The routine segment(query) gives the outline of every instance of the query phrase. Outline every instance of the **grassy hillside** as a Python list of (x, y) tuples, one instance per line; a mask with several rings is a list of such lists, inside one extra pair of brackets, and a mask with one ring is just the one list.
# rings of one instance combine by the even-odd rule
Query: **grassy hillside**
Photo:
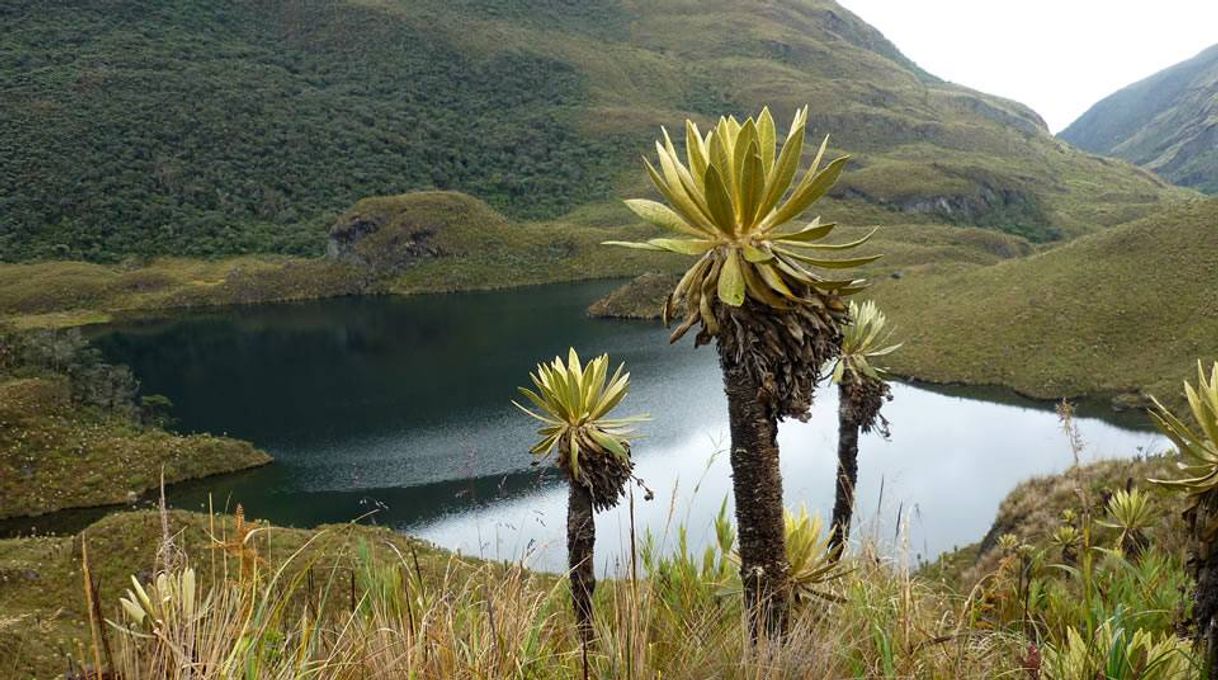
[(163, 471), (166, 484), (266, 464), (271, 458), (246, 442), (207, 435), (178, 436), (163, 430), (160, 422), (166, 415), (155, 401), (137, 400), (137, 384), (127, 369), (103, 363), (97, 351), (88, 348), (77, 332), (0, 335), (0, 518), (42, 514), (60, 509), (124, 503), (159, 485)]
[[(867, 251), (883, 254), (883, 258), (862, 268), (861, 273), (874, 280), (890, 277), (903, 277), (931, 266), (941, 270), (990, 265), (1007, 259), (1025, 256), (1035, 252), (1035, 247), (1023, 238), (979, 228), (929, 224), (884, 226), (867, 244)], [(690, 262), (671, 258), (665, 263), (656, 258), (650, 262), (654, 268), (590, 305), (587, 313), (596, 317), (654, 319), (659, 317), (662, 302), (677, 284), (680, 274)], [(857, 239), (869, 231), (859, 228), (843, 227), (835, 232), (835, 239), (843, 242)]]
[(1218, 44), (1192, 58), (1129, 86), (1100, 101), (1062, 132), (1059, 137), (1083, 149), (1132, 161), (1178, 184), (1193, 187), (1208, 193), (1218, 193)]
[[(0, 263), (0, 320), (21, 328), (53, 328), (109, 321), (116, 313), (158, 309), (318, 298), (352, 294), (443, 292), (638, 275), (648, 271), (678, 272), (686, 264), (682, 258), (600, 246), (604, 240), (619, 238), (643, 239), (656, 234), (653, 227), (640, 225), (616, 226), (616, 206), (588, 205), (558, 221), (514, 222), (475, 198), (454, 192), (415, 192), (407, 195), (365, 198), (337, 218), (332, 232), (331, 257), (245, 256), (209, 261), (167, 257), (115, 265), (81, 262)], [(867, 269), (873, 275), (898, 274), (932, 264), (961, 266), (992, 263), (1034, 252), (1035, 247), (1023, 238), (987, 229), (937, 224), (886, 225), (870, 246), (887, 257)], [(842, 239), (862, 236), (863, 228), (841, 227)], [(855, 220), (881, 216), (865, 211), (844, 211)]]
[[(367, 0), (246, 2), (19, 0), (0, 7), (0, 149), (0, 261), (55, 258), (115, 262), (127, 255), (215, 256), (254, 253), (321, 254), (332, 218), (361, 198), (420, 189), (456, 189), (478, 196), (514, 219), (547, 219), (644, 189), (637, 161), (661, 125), (772, 105), (784, 119), (799, 105), (811, 103), (813, 134), (833, 132), (834, 146), (858, 155), (837, 196), (861, 213), (904, 212), (882, 222), (936, 221), (987, 226), (1041, 240), (1073, 235), (1143, 215), (1173, 193), (1151, 176), (1122, 163), (1087, 157), (1051, 138), (1036, 115), (1021, 105), (940, 82), (911, 64), (880, 34), (830, 0), (783, 0), (774, 3), (676, 0), (565, 2), (554, 0)], [(615, 205), (604, 209), (618, 225), (631, 219)]]
[(1034, 396), (1056, 397), (1086, 394), (1152, 393), (1167, 401), (1179, 404), (1182, 379), (1193, 376), (1198, 358), (1208, 363), (1218, 359), (1214, 340), (1218, 327), (1218, 200), (1198, 201), (1028, 257), (961, 271), (929, 270), (897, 280), (885, 279), (872, 293), (898, 324), (906, 345), (890, 359), (902, 374), (935, 381), (1004, 384)]
[[(64, 667), (102, 667), (121, 677), (177, 677), (188, 658), (193, 677), (466, 678), (535, 677), (795, 678), (1194, 677), (1199, 653), (1184, 636), (1188, 588), (1178, 519), (1168, 518), (1172, 505), (1155, 501), (1146, 554), (1121, 557), (1115, 531), (1095, 525), (1091, 544), (1074, 547), (1090, 561), (1070, 560), (1041, 533), (1012, 533), (1013, 542), (973, 567), (980, 584), (958, 581), (956, 562), (914, 572), (904, 560), (880, 559), (871, 544), (825, 572), (823, 526), (817, 518), (787, 525), (804, 542), (787, 542), (798, 565), (791, 578), (802, 587), (793, 607), (791, 633), (779, 644), (748, 644), (731, 550), (734, 531), (725, 518), (715, 524), (722, 542), (701, 555), (679, 548), (670, 555), (652, 538), (641, 538), (638, 577), (601, 580), (594, 610), (598, 644), (581, 653), (572, 625), (566, 581), (507, 563), (487, 563), (451, 555), (385, 529), (351, 525), (294, 531), (221, 515), (139, 512), (110, 515), (76, 536), (0, 540), (0, 675), (18, 678), (62, 677)], [(86, 545), (100, 614), (112, 621), (92, 645), (83, 585)], [(118, 604), (134, 577), (146, 588), (161, 578), (142, 621)], [(1065, 489), (1051, 500), (1073, 510), (1070, 476), (1039, 481), (1022, 491)], [(194, 568), (193, 599), (176, 583), (185, 563)], [(1095, 490), (1107, 473), (1088, 470), (1087, 486)]]
[[(869, 292), (891, 316), (905, 345), (886, 360), (902, 375), (929, 381), (1003, 385), (1035, 397), (1054, 398), (1088, 395), (1120, 396), (1122, 405), (1138, 406), (1150, 392), (1171, 405), (1182, 403), (1181, 380), (1193, 375), (1195, 360), (1218, 360), (1214, 344), (1218, 325), (1218, 200), (1198, 200), (1147, 218), (1036, 252), (1020, 240), (999, 241), (989, 232), (922, 225), (882, 229), (873, 248), (888, 255), (867, 269), (875, 284)], [(660, 302), (675, 283), (676, 276), (647, 276), (596, 303), (590, 311), (596, 315), (650, 318), (658, 316)]]

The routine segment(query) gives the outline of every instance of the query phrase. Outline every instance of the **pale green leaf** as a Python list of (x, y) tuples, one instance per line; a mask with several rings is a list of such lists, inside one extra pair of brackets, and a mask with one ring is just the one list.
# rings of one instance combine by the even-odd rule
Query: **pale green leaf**
[(630, 199), (625, 201), (626, 206), (634, 213), (647, 222), (667, 229), (695, 236), (705, 236), (708, 232), (688, 222), (669, 207), (658, 202), (644, 199)]
[(718, 289), (718, 296), (721, 301), (729, 306), (738, 307), (744, 303), (745, 285), (738, 254), (736, 249), (730, 247), (726, 252), (726, 257), (719, 276)]

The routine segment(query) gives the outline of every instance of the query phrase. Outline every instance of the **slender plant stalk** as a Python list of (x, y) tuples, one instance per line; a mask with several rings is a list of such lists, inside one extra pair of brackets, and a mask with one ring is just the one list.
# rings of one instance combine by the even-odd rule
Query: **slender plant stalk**
[(84, 590), (90, 626), (90, 632), (92, 652), (94, 659), (94, 668), (93, 677), (102, 678), (102, 663), (99, 642), (99, 627), (105, 624), (96, 617), (97, 608), (88, 553), (88, 544), (87, 535), (82, 531), (81, 540), (82, 572)]

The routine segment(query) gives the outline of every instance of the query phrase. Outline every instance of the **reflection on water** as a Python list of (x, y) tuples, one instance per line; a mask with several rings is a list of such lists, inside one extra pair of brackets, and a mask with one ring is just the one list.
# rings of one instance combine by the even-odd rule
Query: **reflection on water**
[[(633, 388), (621, 411), (653, 415), (635, 449), (637, 472), (657, 494), (652, 502), (634, 504), (638, 531), (675, 534), (674, 522), (686, 522), (694, 549), (711, 540), (710, 521), (730, 492), (725, 401), (713, 349), (669, 345), (657, 323), (585, 319), (583, 308), (613, 285), (605, 282), (458, 295), (346, 299), (216, 310), (104, 327), (94, 338), (109, 358), (129, 364), (149, 392), (171, 397), (181, 430), (225, 433), (251, 440), (277, 458), (269, 467), (172, 487), (170, 503), (189, 509), (206, 507), (209, 491), (217, 507), (242, 502), (250, 515), (297, 527), (364, 518), (405, 530), (466, 553), (511, 559), (527, 556), (535, 566), (561, 568), (564, 558), (565, 489), (553, 468), (531, 465), (532, 424), (508, 403), (533, 366), (573, 345), (585, 355), (606, 351), (630, 366)], [(891, 542), (899, 515), (911, 552), (928, 556), (981, 538), (1006, 492), (1025, 477), (1062, 470), (1071, 462), (1068, 448), (1053, 410), (1015, 397), (996, 402), (898, 384), (886, 412), (894, 431), (891, 442), (870, 434), (861, 438), (859, 501), (863, 530)], [(836, 446), (836, 392), (826, 387), (819, 394), (811, 423), (784, 423), (780, 431), (786, 500), (827, 514), (831, 508)], [(1078, 421), (1093, 457), (1130, 456), (1163, 446), (1157, 435), (1084, 417)], [(624, 505), (599, 517), (598, 555), (610, 569), (626, 552), (629, 513)], [(21, 524), (64, 527), (89, 515), (67, 513)]]

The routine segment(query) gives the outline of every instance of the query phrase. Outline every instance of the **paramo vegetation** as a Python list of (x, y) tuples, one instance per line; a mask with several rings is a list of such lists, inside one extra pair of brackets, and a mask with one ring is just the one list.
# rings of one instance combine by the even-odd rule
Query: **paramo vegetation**
[[(74, 648), (57, 656), (44, 644), (0, 621), (0, 647), (39, 660), (42, 669), (67, 659), (72, 677), (421, 677), (887, 677), (1172, 678), (1213, 676), (1215, 659), (1212, 481), (1218, 468), (1218, 366), (1186, 388), (1191, 417), (1178, 417), (1159, 405), (1155, 418), (1185, 456), (1182, 473), (1171, 473), (1172, 458), (1153, 459), (1157, 472), (1115, 481), (1077, 464), (1082, 448), (1068, 404), (1062, 404), (1063, 454), (1076, 456), (1050, 526), (1001, 534), (968, 572), (951, 557), (919, 568), (866, 535), (850, 534), (858, 429), (883, 427), (883, 360), (899, 354), (898, 337), (877, 307), (847, 301), (866, 281), (842, 274), (876, 256), (841, 253), (868, 246), (867, 236), (841, 245), (821, 241), (834, 225), (800, 217), (835, 181), (848, 161), (815, 159), (802, 176), (797, 171), (806, 120), (798, 113), (781, 145), (774, 121), (765, 112), (742, 123), (727, 116), (705, 134), (689, 124), (684, 160), (668, 138), (659, 145), (660, 167), (648, 170), (664, 202), (633, 201), (629, 207), (676, 236), (621, 245), (674, 252), (696, 258), (664, 305), (677, 339), (695, 328), (695, 345), (715, 344), (729, 403), (736, 522), (724, 507), (714, 525), (716, 544), (701, 554), (690, 553), (678, 524), (676, 551), (660, 547), (654, 534), (630, 535), (630, 567), (595, 587), (592, 512), (632, 496), (630, 444), (636, 420), (611, 413), (628, 400), (628, 375), (603, 355), (585, 363), (575, 353), (538, 366), (520, 406), (541, 423), (533, 454), (555, 453), (570, 485), (568, 580), (442, 553), (394, 535), (351, 525), (301, 533), (246, 520), (242, 511), (201, 516), (166, 512), (111, 518), (74, 538), (0, 541), (6, 580), (33, 563), (58, 585), (83, 591)], [(838, 503), (830, 525), (800, 509), (783, 508), (776, 433), (779, 419), (812, 417), (812, 392), (824, 377), (833, 377), (843, 394)], [(125, 522), (144, 544), (110, 565), (106, 554)], [(0, 580), (0, 604), (25, 612), (37, 598)], [(1172, 520), (1183, 502), (1173, 488), (1187, 496), (1189, 533)]]

